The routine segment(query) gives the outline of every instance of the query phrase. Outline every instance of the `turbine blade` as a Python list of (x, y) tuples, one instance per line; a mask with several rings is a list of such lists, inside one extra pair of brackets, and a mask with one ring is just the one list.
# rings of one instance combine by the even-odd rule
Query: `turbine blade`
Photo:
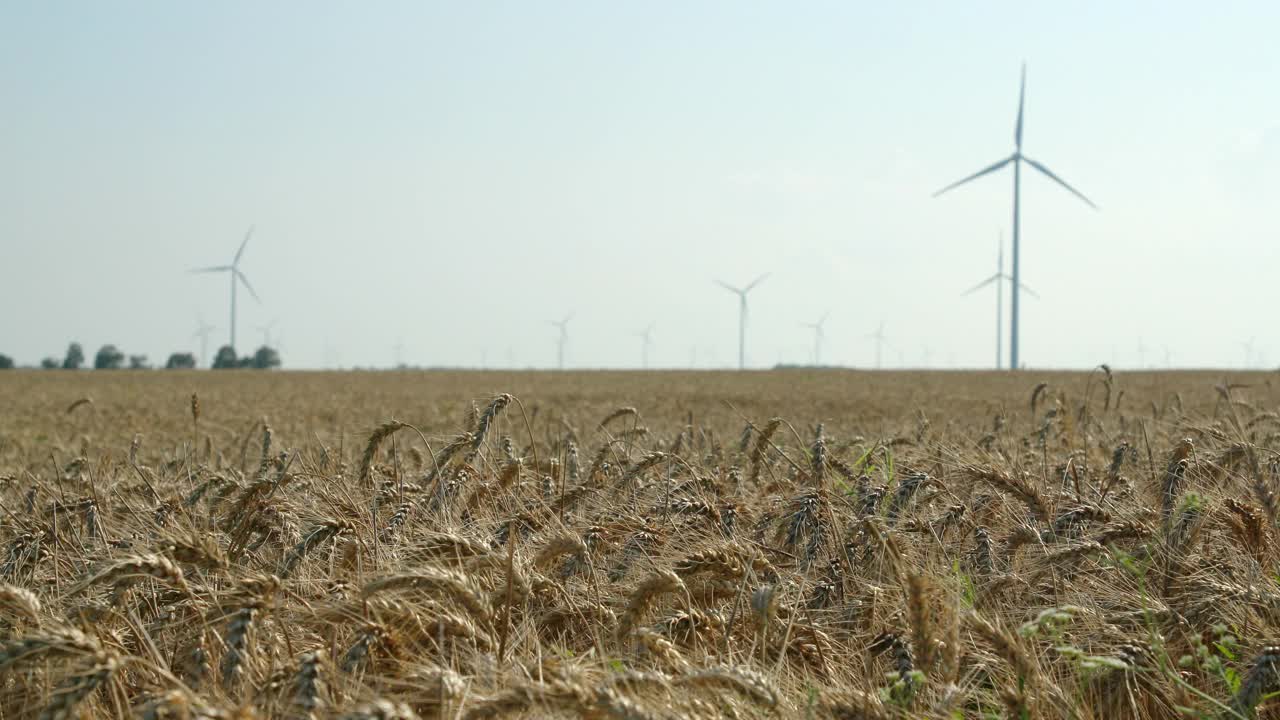
[(1023, 155), (1022, 159), (1054, 181), (1056, 182), (1095, 209), (1098, 209), (1096, 205), (1083, 194), (1071, 186), (1045, 166), (1038, 162)]
[(223, 272), (231, 270), (232, 266), (210, 266), (212, 267), (198, 268), (189, 270), (188, 272), (193, 274), (204, 273)]
[(243, 253), (248, 242), (254, 231), (254, 226), (251, 226), (247, 232), (233, 260), (233, 265), (237, 265)]
[(256, 293), (244, 274), (237, 269), (232, 269), (235, 275), (244, 285), (254, 299), (260, 303), (261, 301), (259, 297)]
[(1024, 283), (1020, 283), (1019, 286), (1022, 291), (1026, 292), (1035, 298), (1040, 299), (1040, 295), (1031, 288)]
[(1015, 134), (1015, 141), (1016, 147), (1020, 152), (1022, 144), (1025, 89), (1026, 69), (1025, 60), (1022, 65), (1019, 100)]
[(1001, 279), (1001, 274), (995, 274), (984, 280), (983, 281), (962, 293), (962, 296), (966, 296), (971, 294)]
[(715, 282), (727, 290), (740, 295), (744, 292), (742, 289), (732, 286), (725, 282), (720, 280), (716, 280)]
[(934, 193), (933, 197), (939, 196), (953, 189), (978, 178), (996, 171), (1007, 165), (1017, 157), (1015, 154), (993, 164), (971, 175), (949, 185)]
[(757, 278), (745, 287), (742, 291), (743, 293), (747, 293), (762, 282), (769, 277), (771, 273), (765, 273)]

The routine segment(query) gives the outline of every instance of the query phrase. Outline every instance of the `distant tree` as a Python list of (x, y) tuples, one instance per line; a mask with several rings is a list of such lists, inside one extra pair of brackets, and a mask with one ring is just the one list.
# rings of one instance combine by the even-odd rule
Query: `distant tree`
[(79, 342), (72, 342), (69, 346), (61, 366), (64, 369), (69, 369), (74, 370), (78, 369), (83, 365), (85, 358), (83, 350)]
[(234, 349), (229, 345), (223, 345), (217, 352), (212, 365), (212, 369), (225, 369), (234, 368), (238, 366), (237, 358)]
[(191, 353), (172, 353), (169, 357), (165, 365), (165, 369), (192, 369), (196, 367), (196, 361), (195, 356)]
[(129, 365), (130, 369), (150, 369), (150, 365), (147, 360), (147, 356), (145, 354), (129, 355)]
[(94, 369), (118, 369), (122, 367), (125, 359), (125, 355), (112, 344), (108, 344), (101, 347), (98, 351), (95, 357), (94, 364)]
[(253, 356), (251, 367), (258, 369), (274, 369), (281, 367), (281, 360), (278, 352), (274, 349), (264, 345), (257, 350)]
[(14, 367), (14, 363), (11, 357), (0, 353), (0, 369), (11, 369)]
[(61, 367), (61, 363), (54, 357), (47, 357), (43, 359), (42, 358), (40, 366), (43, 369), (57, 369)]

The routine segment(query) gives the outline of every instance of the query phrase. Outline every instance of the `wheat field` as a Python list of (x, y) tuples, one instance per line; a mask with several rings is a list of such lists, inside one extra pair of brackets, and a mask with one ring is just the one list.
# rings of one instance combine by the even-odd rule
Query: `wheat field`
[(652, 372), (488, 373), (9, 372), (0, 377), (0, 714), (4, 718), (138, 717), (145, 718), (1225, 718), (1280, 717), (1280, 554), (1276, 534), (1280, 464), (1280, 393), (1267, 373), (1114, 373), (1102, 367), (1090, 373)]

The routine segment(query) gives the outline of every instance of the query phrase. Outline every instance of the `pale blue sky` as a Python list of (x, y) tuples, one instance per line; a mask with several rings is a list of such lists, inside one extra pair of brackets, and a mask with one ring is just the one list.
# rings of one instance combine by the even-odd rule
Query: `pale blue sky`
[(572, 310), (570, 365), (619, 367), (639, 364), (641, 346), (632, 333), (655, 322), (654, 364), (728, 365), (736, 359), (736, 301), (712, 279), (740, 284), (769, 269), (775, 273), (753, 294), (748, 357), (753, 366), (809, 360), (811, 337), (799, 324), (831, 310), (824, 361), (862, 365), (875, 362), (867, 335), (884, 319), (893, 363), (972, 366), (992, 363), (994, 295), (957, 296), (994, 270), (996, 235), (1010, 224), (1011, 175), (993, 176), (934, 200), (931, 192), (1011, 152), (1019, 63), (1028, 61), (1025, 150), (1086, 193), (1103, 208), (1097, 213), (1037, 175), (1023, 178), (1023, 275), (1043, 298), (1024, 302), (1023, 356), (1031, 366), (1135, 365), (1141, 338), (1149, 364), (1179, 364), (1240, 366), (1251, 335), (1268, 361), (1280, 361), (1272, 335), (1280, 236), (1280, 50), (1274, 41), (1280, 9), (1275, 3), (1047, 3), (151, 2), (19, 2), (0, 2), (0, 304), (0, 351), (31, 364), (78, 338), (91, 353), (105, 341), (161, 360), (173, 349), (199, 350), (191, 335), (199, 312), (226, 337), (227, 286), (221, 277), (185, 275), (187, 267), (227, 263), (249, 224), (258, 228), (241, 265), (264, 300), (240, 306), (241, 349), (261, 340), (254, 326), (277, 318), (288, 366), (389, 364), (400, 341), (406, 361), (427, 364), (554, 365), (556, 331), (547, 322)]

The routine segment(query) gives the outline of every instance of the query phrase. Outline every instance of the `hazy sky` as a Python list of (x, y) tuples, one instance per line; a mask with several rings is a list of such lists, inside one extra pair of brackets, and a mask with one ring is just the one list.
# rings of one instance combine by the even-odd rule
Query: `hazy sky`
[(993, 361), (995, 292), (958, 296), (994, 271), (997, 237), (1010, 223), (1012, 175), (1006, 171), (932, 200), (931, 192), (1011, 152), (1019, 63), (1028, 61), (1025, 150), (1098, 202), (1097, 213), (1037, 174), (1023, 178), (1023, 276), (1042, 299), (1025, 299), (1022, 354), (1031, 366), (1135, 365), (1142, 342), (1147, 364), (1208, 365), (1242, 366), (1249, 337), (1267, 361), (1278, 361), (1274, 309), (1280, 301), (1280, 90), (1280, 5), (1273, 3), (1049, 3), (461, 2), (9, 2), (0, 7), (0, 351), (31, 364), (79, 339), (90, 355), (105, 341), (161, 361), (171, 350), (200, 350), (192, 333), (199, 313), (226, 335), (228, 290), (224, 277), (185, 275), (190, 267), (228, 263), (249, 225), (258, 225), (241, 265), (263, 299), (259, 306), (241, 295), (240, 349), (260, 343), (257, 325), (276, 319), (287, 366), (387, 365), (402, 342), (404, 361), (423, 364), (549, 366), (555, 364), (555, 319), (572, 310), (570, 366), (635, 366), (641, 359), (637, 331), (654, 322), (653, 364), (719, 366), (737, 362), (736, 299), (712, 280), (741, 284), (767, 270), (774, 273), (751, 297), (748, 364), (809, 361), (813, 336), (799, 325), (831, 310), (824, 361), (866, 366), (876, 357), (866, 335), (885, 322), (887, 363), (988, 367)]

